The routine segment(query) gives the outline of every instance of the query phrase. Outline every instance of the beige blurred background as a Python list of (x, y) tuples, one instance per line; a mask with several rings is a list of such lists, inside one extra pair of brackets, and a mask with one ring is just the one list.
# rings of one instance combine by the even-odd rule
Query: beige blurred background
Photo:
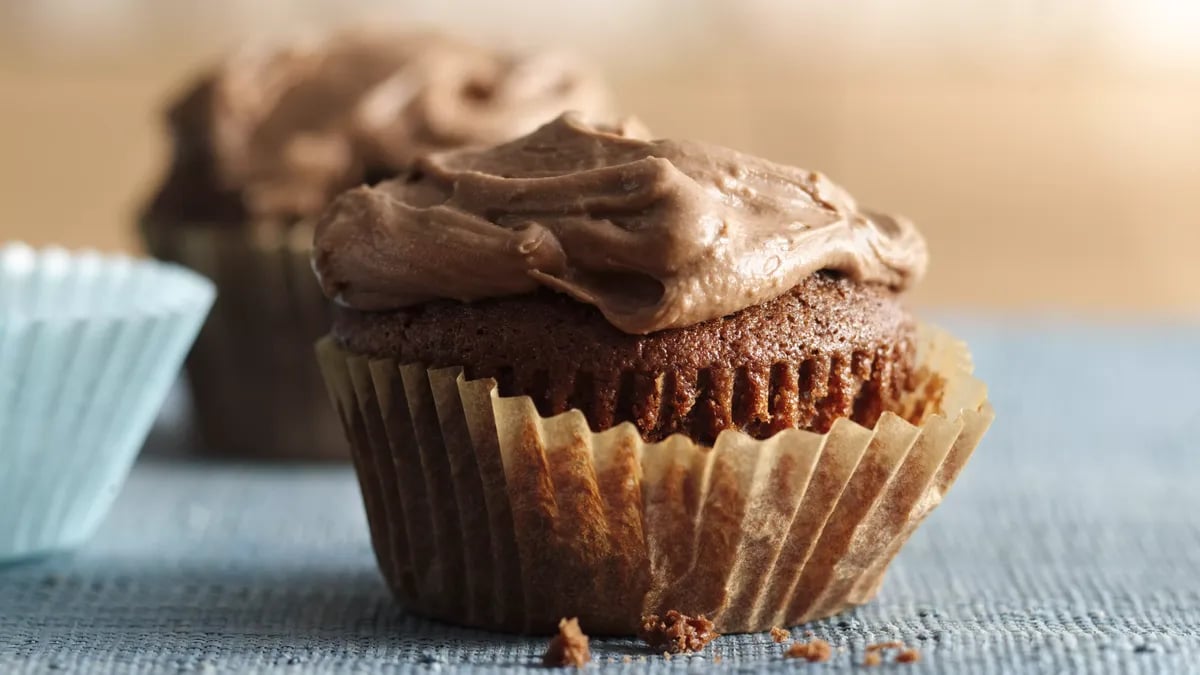
[(194, 69), (243, 39), (364, 21), (440, 26), (471, 36), (524, 47), (544, 43), (580, 50), (606, 69), (625, 109), (640, 116), (657, 134), (712, 140), (782, 161), (825, 171), (870, 205), (914, 217), (931, 242), (934, 265), (915, 298), (926, 306), (1053, 310), (1120, 316), (1200, 314), (1200, 2), (879, 0), (853, 2), (649, 0), (490, 2), (212, 0), (0, 0), (0, 238), (136, 251), (129, 217), (166, 160), (165, 140), (157, 116), (163, 100)]

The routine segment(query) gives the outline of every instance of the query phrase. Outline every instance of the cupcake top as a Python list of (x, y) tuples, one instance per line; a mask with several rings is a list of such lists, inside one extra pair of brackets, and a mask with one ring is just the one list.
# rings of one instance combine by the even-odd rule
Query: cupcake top
[(504, 141), (528, 133), (568, 108), (603, 114), (610, 104), (605, 87), (580, 66), (554, 54), (521, 55), (493, 50), (437, 34), (402, 34), (383, 32), (347, 32), (324, 39), (269, 49), (249, 49), (236, 53), (202, 75), (167, 111), (174, 144), (174, 161), (168, 177), (146, 211), (149, 218), (233, 222), (260, 218), (290, 220), (317, 214), (335, 194), (349, 187), (396, 174), (418, 155), (431, 150)]
[(921, 277), (928, 259), (924, 240), (909, 220), (860, 209), (852, 196), (821, 174), (777, 164), (708, 143), (653, 139), (634, 121), (611, 127), (588, 124), (577, 114), (566, 114), (525, 137), (491, 148), (432, 153), (419, 157), (406, 175), (373, 187), (358, 187), (339, 196), (317, 222), (312, 263), (326, 294), (343, 305), (366, 311), (394, 309), (439, 299), (469, 301), (528, 293), (545, 286), (596, 306), (613, 326), (627, 333), (642, 334), (700, 323), (779, 297), (816, 271), (833, 270), (854, 280), (903, 290)]

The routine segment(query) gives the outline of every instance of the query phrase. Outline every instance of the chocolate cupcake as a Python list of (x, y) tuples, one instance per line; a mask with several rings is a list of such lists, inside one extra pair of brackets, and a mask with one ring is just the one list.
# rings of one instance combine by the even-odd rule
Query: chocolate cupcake
[(141, 226), (148, 249), (157, 257), (186, 264), (215, 280), (220, 295), (187, 365), (205, 449), (244, 456), (330, 458), (345, 457), (344, 442), (311, 358), (311, 341), (326, 331), (330, 312), (308, 268), (313, 219), (341, 191), (397, 174), (419, 153), (467, 145), (495, 143), (522, 135), (570, 108), (600, 113), (609, 107), (605, 89), (581, 67), (552, 54), (521, 55), (504, 53), (434, 34), (354, 32), (277, 48), (240, 51), (201, 76), (168, 110), (175, 154), (170, 169), (141, 214)]
[(849, 195), (823, 176), (700, 143), (648, 140), (637, 126), (598, 127), (567, 114), (525, 137), (496, 147), (426, 154), (396, 180), (348, 191), (334, 201), (317, 224), (312, 262), (327, 295), (337, 301), (331, 336), (319, 344), (319, 361), (353, 449), (380, 566), (397, 596), (415, 611), (467, 624), (516, 631), (552, 631), (560, 616), (577, 616), (590, 632), (631, 634), (642, 615), (673, 611), (710, 616), (719, 632), (753, 631), (824, 617), (871, 598), (891, 557), (952, 482), (992, 419), (984, 386), (972, 377), (963, 345), (910, 316), (901, 292), (921, 277), (927, 259), (924, 241), (909, 221), (860, 209)]

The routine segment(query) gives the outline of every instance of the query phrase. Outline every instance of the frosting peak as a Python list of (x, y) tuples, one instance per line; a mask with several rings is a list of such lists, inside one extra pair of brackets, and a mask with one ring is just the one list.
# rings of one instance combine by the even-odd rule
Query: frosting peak
[(419, 154), (433, 150), (501, 142), (526, 134), (570, 108), (603, 114), (610, 106), (606, 88), (579, 64), (553, 53), (515, 54), (487, 48), (439, 34), (364, 30), (339, 33), (323, 39), (242, 49), (202, 76), (168, 113), (176, 145), (175, 170), (207, 176), (213, 193), (234, 195), (248, 215), (296, 217), (318, 214), (339, 191), (397, 173)]
[(435, 153), (420, 157), (407, 175), (371, 188), (357, 188), (338, 197), (316, 225), (313, 266), (328, 296), (359, 310), (388, 310), (436, 299), (467, 301), (525, 293), (544, 285), (597, 306), (614, 326), (628, 333), (642, 334), (723, 316), (781, 295), (814, 272), (831, 269), (857, 280), (904, 289), (922, 276), (927, 256), (924, 240), (909, 220), (859, 209), (852, 196), (821, 174), (781, 165), (710, 144), (653, 139), (634, 121), (613, 127), (591, 125), (569, 113), (522, 138), (496, 147)]

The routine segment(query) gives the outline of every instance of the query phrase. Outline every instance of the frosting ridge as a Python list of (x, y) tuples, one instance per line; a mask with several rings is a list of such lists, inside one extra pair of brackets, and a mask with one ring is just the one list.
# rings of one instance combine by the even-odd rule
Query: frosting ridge
[(569, 108), (604, 113), (610, 104), (606, 87), (580, 64), (554, 52), (519, 54), (484, 47), (437, 33), (411, 33), (382, 30), (356, 30), (284, 45), (263, 45), (238, 51), (201, 76), (171, 107), (167, 116), (175, 139), (175, 172), (187, 179), (178, 191), (204, 189), (233, 201), (249, 216), (314, 216), (341, 190), (399, 172), (413, 157), (432, 150), (505, 141), (530, 132)]
[(884, 284), (901, 291), (922, 277), (927, 258), (924, 240), (909, 220), (859, 209), (852, 196), (820, 173), (784, 166), (707, 143), (651, 139), (633, 120), (614, 126), (592, 125), (571, 112), (527, 136), (489, 149), (467, 149), (427, 154), (417, 159), (408, 174), (373, 187), (356, 188), (338, 197), (317, 223), (312, 263), (327, 295), (343, 304), (365, 311), (393, 309), (438, 299), (469, 301), (527, 293), (544, 285), (596, 306), (615, 327), (628, 333), (640, 334), (702, 322), (778, 297), (814, 272), (831, 269), (858, 281)]

